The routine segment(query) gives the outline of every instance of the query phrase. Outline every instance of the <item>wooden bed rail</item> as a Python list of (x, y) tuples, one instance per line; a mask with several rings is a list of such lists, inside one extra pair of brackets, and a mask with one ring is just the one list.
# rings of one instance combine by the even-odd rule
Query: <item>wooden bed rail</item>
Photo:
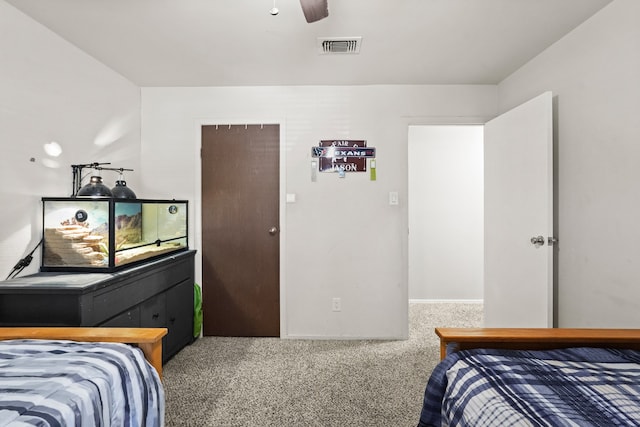
[(591, 329), (569, 328), (435, 328), (435, 332), (440, 338), (440, 355), (442, 360), (449, 352), (468, 349), (481, 348), (544, 350), (557, 348), (582, 347), (625, 348), (640, 350), (640, 329)]
[(43, 339), (97, 342), (115, 342), (135, 345), (141, 349), (146, 358), (162, 378), (162, 339), (169, 331), (165, 328), (132, 328), (84, 327), (0, 327), (0, 340), (19, 339)]

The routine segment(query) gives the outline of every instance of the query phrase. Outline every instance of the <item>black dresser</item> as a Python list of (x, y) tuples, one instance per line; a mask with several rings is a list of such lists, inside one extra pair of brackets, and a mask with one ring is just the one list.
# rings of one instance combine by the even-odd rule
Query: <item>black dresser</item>
[(0, 326), (66, 326), (153, 327), (168, 327), (168, 333), (163, 340), (163, 362), (165, 362), (193, 340), (194, 265), (195, 251), (187, 250), (112, 273), (70, 273), (44, 272), (0, 282)]

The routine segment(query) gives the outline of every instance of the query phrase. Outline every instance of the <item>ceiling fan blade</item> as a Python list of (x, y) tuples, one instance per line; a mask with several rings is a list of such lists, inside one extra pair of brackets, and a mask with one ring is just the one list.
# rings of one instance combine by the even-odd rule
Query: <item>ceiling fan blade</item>
[(328, 0), (300, 0), (303, 12), (308, 23), (312, 23), (327, 17), (329, 13), (328, 10)]

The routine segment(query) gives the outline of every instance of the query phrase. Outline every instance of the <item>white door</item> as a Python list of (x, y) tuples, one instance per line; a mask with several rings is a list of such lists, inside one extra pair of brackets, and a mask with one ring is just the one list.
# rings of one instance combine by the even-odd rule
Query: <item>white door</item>
[[(552, 92), (547, 92), (486, 123), (484, 136), (485, 220), (484, 327), (553, 327), (553, 247), (548, 244), (548, 238), (553, 236), (553, 170), (552, 129)], [(533, 244), (531, 239), (540, 236), (543, 244)]]

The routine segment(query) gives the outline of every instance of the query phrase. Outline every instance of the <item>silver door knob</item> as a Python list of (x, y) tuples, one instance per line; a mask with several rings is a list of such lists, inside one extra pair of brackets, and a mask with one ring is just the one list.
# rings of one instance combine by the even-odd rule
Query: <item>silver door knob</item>
[(539, 247), (545, 244), (545, 238), (542, 236), (535, 236), (530, 239), (531, 243), (535, 245), (537, 247)]
[(271, 227), (268, 231), (271, 236), (272, 236), (276, 235), (278, 231), (277, 227), (273, 226), (274, 227)]

